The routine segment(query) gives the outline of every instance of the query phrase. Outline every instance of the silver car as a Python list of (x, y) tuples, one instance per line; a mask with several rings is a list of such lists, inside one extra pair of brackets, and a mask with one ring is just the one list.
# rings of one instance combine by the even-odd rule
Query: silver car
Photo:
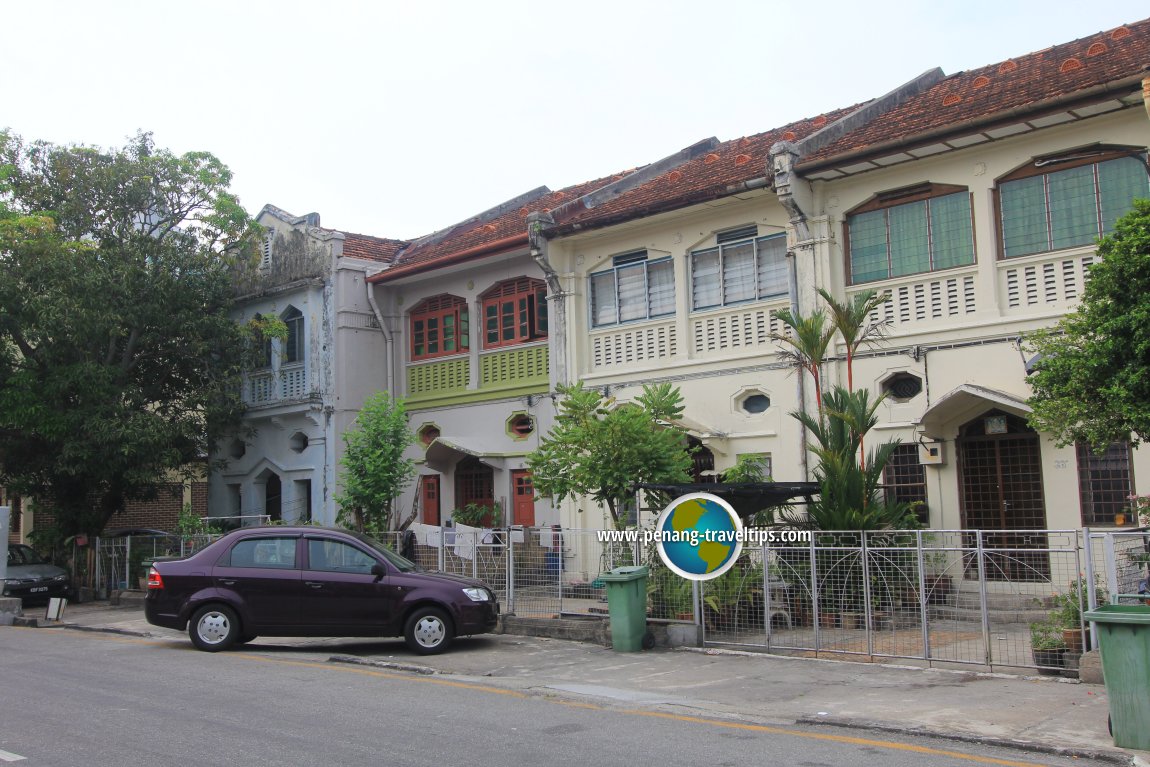
[(30, 547), (22, 544), (9, 544), (7, 560), (7, 573), (3, 585), (2, 595), (8, 597), (21, 598), (25, 604), (46, 600), (52, 597), (70, 597), (72, 592), (70, 576), (66, 570), (51, 564)]

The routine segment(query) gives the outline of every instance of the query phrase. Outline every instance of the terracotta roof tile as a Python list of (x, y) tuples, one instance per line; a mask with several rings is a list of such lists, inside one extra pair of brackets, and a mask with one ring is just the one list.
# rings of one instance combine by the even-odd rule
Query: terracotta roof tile
[(341, 232), (344, 236), (343, 255), (377, 261), (385, 263), (390, 263), (401, 249), (409, 243), (405, 241), (382, 238), (347, 232)]
[(856, 110), (857, 105), (814, 118), (802, 120), (770, 131), (721, 143), (713, 150), (594, 208), (577, 212), (559, 222), (553, 231), (561, 233), (578, 228), (590, 228), (688, 206), (730, 194), (733, 187), (766, 175), (770, 148), (777, 141), (800, 139), (817, 130), (817, 125), (835, 121)]
[[(865, 153), (866, 149), (901, 139), (911, 144), (915, 137), (928, 131), (945, 130), (947, 126), (982, 121), (992, 122), (1006, 111), (1035, 106), (1048, 101), (1128, 77), (1138, 76), (1150, 62), (1150, 19), (1132, 24), (971, 71), (958, 73), (946, 78), (859, 129), (802, 159), (799, 169), (822, 164), (838, 155)], [(949, 106), (941, 111), (939, 105)]]
[(494, 244), (522, 234), (525, 246), (527, 229), (526, 218), (531, 211), (551, 210), (568, 200), (574, 199), (607, 185), (625, 176), (626, 172), (586, 182), (549, 193), (527, 205), (506, 212), (490, 221), (463, 226), (446, 237), (424, 244), (417, 240), (401, 252), (392, 267), (411, 267), (424, 263), (430, 269), (440, 262), (452, 261), (456, 254)]

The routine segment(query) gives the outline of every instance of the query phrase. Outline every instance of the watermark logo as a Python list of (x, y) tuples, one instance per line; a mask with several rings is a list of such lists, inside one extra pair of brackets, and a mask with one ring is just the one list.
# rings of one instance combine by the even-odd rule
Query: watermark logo
[(653, 536), (662, 559), (670, 570), (689, 580), (704, 581), (719, 577), (733, 567), (741, 552), (743, 544), (743, 530), (741, 520), (730, 504), (718, 497), (705, 493), (694, 493), (677, 498), (664, 509), (657, 521)]

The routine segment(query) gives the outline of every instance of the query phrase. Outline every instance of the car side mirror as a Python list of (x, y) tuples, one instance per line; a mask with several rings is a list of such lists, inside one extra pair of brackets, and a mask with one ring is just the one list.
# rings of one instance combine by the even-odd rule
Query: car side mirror
[(374, 582), (378, 582), (387, 575), (387, 570), (382, 564), (377, 563), (372, 566), (370, 571), (374, 578)]

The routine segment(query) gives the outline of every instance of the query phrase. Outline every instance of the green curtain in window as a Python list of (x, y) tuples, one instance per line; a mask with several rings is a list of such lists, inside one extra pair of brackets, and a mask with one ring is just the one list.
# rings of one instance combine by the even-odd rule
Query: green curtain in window
[(964, 192), (929, 199), (931, 235), (934, 269), (943, 269), (972, 264), (974, 260), (974, 253), (970, 204), (970, 195)]
[(648, 286), (648, 316), (652, 317), (661, 316), (673, 313), (675, 309), (674, 272), (673, 262), (669, 260), (648, 264), (647, 274)]
[(886, 218), (884, 209), (851, 216), (849, 222), (850, 255), (852, 283), (858, 283), (886, 279), (889, 275)]
[(1039, 176), (1003, 183), (1000, 188), (1000, 200), (1004, 255), (1009, 258), (1050, 250), (1047, 223), (1046, 191), (1043, 177)]
[(788, 292), (788, 276), (786, 260), (786, 235), (776, 235), (757, 239), (757, 277), (759, 298), (764, 298), (784, 294)]
[(719, 257), (718, 248), (692, 253), (692, 308), (699, 309), (716, 306), (720, 304)]
[(723, 303), (728, 304), (749, 300), (756, 298), (757, 288), (755, 270), (754, 241), (746, 241), (736, 244), (722, 247)]
[(1117, 219), (1131, 210), (1133, 199), (1150, 197), (1150, 181), (1147, 174), (1147, 168), (1141, 158), (1126, 157), (1104, 162), (1098, 165), (1100, 207), (1103, 235), (1112, 233)]
[(1094, 178), (1094, 165), (1089, 165), (1050, 173), (1047, 177), (1051, 239), (1051, 249), (1058, 249), (1090, 244), (1098, 237), (1099, 229), (1097, 202)]
[(887, 209), (889, 229), (892, 277), (930, 271), (930, 261), (929, 238), (926, 200), (897, 206)]

